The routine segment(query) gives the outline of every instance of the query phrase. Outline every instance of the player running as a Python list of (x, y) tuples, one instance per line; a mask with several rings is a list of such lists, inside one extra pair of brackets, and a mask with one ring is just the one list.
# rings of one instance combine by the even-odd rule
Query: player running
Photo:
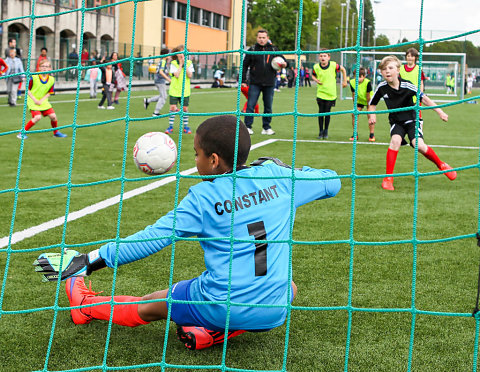
[[(150, 226), (128, 238), (136, 242), (109, 243), (86, 255), (70, 250), (64, 253), (62, 279), (67, 279), (66, 291), (70, 304), (72, 318), (75, 324), (86, 324), (95, 319), (110, 320), (112, 297), (101, 297), (85, 286), (83, 277), (106, 266), (113, 268), (117, 259), (120, 266), (154, 254), (172, 243), (172, 235), (183, 238), (197, 236), (204, 251), (205, 271), (198, 277), (176, 283), (172, 287), (140, 297), (116, 296), (112, 300), (122, 305), (114, 305), (112, 323), (132, 327), (167, 318), (169, 307), (171, 308), (171, 319), (179, 326), (177, 334), (188, 349), (201, 349), (224, 341), (224, 331), (228, 322), (229, 338), (247, 331), (266, 331), (282, 325), (286, 318), (288, 305), (295, 298), (297, 287), (289, 278), (290, 232), (291, 221), (289, 207), (294, 197), (294, 209), (309, 202), (336, 196), (342, 184), (334, 171), (306, 167), (294, 171), (295, 186), (293, 194), (292, 169), (277, 159), (262, 158), (254, 162), (251, 167), (244, 166), (252, 143), (247, 128), (237, 117), (224, 115), (208, 119), (199, 126), (194, 137), (195, 160), (199, 175), (206, 176), (203, 182), (191, 187), (187, 195), (176, 208)], [(35, 263), (37, 271), (41, 272), (46, 280), (57, 280), (61, 254), (48, 253), (41, 255)], [(207, 302), (202, 305), (187, 303), (170, 303), (165, 300), (170, 297), (175, 300)], [(238, 127), (238, 152), (236, 165), (234, 164), (235, 140)], [(227, 299), (236, 304), (229, 307), (224, 303)], [(232, 191), (235, 183), (235, 199), (232, 203)], [(238, 177), (232, 175), (234, 165)], [(228, 236), (234, 236), (233, 244)]]
[[(413, 98), (417, 95), (418, 88), (409, 81), (403, 79), (399, 76), (401, 63), (396, 56), (388, 56), (383, 58), (379, 66), (384, 81), (379, 84), (375, 93), (368, 107), (368, 111), (374, 111), (381, 98), (384, 98), (388, 110), (414, 106)], [(398, 152), (406, 135), (408, 135), (411, 147), (415, 147), (416, 143), (415, 134), (416, 112), (413, 110), (393, 112), (389, 114), (390, 130), (391, 139), (389, 147), (387, 151), (386, 170), (387, 177), (382, 181), (382, 188), (388, 190), (394, 190), (392, 176)], [(435, 163), (440, 170), (444, 171), (452, 169), (447, 163), (441, 161), (433, 149), (424, 143), (422, 129), (419, 125), (418, 132), (418, 151), (428, 159)], [(419, 98), (426, 106), (434, 106), (437, 104), (420, 91)], [(444, 122), (448, 121), (448, 116), (441, 108), (435, 108), (434, 110)], [(451, 180), (456, 179), (456, 170), (444, 173)], [(369, 124), (376, 124), (376, 114), (369, 114)]]
[[(27, 106), (32, 115), (32, 119), (25, 125), (25, 131), (27, 131), (37, 123), (43, 117), (47, 116), (51, 119), (51, 128), (57, 128), (57, 118), (54, 110), (48, 99), (52, 93), (54, 95), (54, 88), (55, 78), (48, 73), (51, 69), (51, 62), (47, 59), (39, 62), (39, 71), (44, 73), (37, 75), (32, 75), (29, 85), (28, 91)], [(59, 130), (55, 129), (53, 132), (53, 136), (59, 138), (67, 137), (67, 135), (60, 132)], [(16, 136), (21, 139), (26, 139), (27, 135), (20, 133)]]

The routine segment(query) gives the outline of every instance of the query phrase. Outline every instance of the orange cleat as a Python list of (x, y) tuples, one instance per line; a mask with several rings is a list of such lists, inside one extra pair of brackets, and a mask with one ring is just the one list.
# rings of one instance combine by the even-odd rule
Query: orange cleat
[[(457, 173), (456, 171), (452, 171), (450, 172), (446, 172), (445, 175), (446, 176), (452, 181), (456, 179)], [(453, 168), (446, 163), (442, 163), (439, 168), (439, 169), (443, 171), (452, 169)]]
[(375, 142), (375, 137), (373, 136), (374, 137), (369, 137), (368, 140), (370, 142)]
[[(194, 350), (199, 350), (210, 347), (216, 344), (223, 344), (225, 337), (225, 332), (213, 331), (203, 328), (205, 327), (185, 326), (179, 326), (177, 329), (177, 336), (180, 341), (189, 349)], [(235, 337), (247, 331), (243, 330), (238, 330), (234, 331), (229, 331), (227, 339)]]
[(384, 177), (382, 184), (382, 188), (386, 190), (394, 191), (393, 181), (393, 177), (386, 177), (385, 179)]
[[(69, 277), (66, 282), (66, 293), (71, 307), (72, 306), (81, 306), (84, 302), (86, 298), (94, 296), (102, 292), (95, 293), (91, 289), (91, 282), (88, 289), (85, 285), (83, 277), (77, 277)], [(86, 324), (90, 323), (93, 319), (92, 317), (82, 312), (80, 308), (71, 309), (71, 313), (72, 321), (76, 324)]]

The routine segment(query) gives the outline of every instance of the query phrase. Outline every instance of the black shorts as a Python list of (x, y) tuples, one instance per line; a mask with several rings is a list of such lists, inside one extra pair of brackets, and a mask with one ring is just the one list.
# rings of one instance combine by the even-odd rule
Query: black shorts
[[(169, 101), (170, 105), (174, 105), (181, 104), (181, 97), (170, 96), (169, 99)], [(186, 97), (184, 97), (183, 105), (184, 107), (188, 107), (189, 105), (189, 98), (190, 96)]]
[(362, 109), (366, 106), (365, 105), (360, 103), (357, 103), (357, 108)]
[[(402, 146), (408, 143), (404, 139), (405, 135), (409, 135), (408, 136), (410, 143), (415, 139), (415, 125), (416, 121), (412, 120), (413, 121), (394, 123), (390, 123), (391, 126), (390, 131), (390, 136), (399, 135), (402, 139)], [(419, 122), (418, 134), (418, 138), (423, 138), (423, 122), (421, 119)]]
[(317, 104), (319, 108), (319, 111), (320, 113), (325, 112), (330, 112), (331, 108), (335, 106), (336, 102), (336, 100), (325, 100), (317, 97)]

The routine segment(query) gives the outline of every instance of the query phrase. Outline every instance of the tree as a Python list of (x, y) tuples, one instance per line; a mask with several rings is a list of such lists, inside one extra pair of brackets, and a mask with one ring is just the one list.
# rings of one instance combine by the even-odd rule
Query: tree
[(385, 46), (390, 44), (390, 42), (387, 36), (383, 34), (381, 34), (377, 36), (375, 41), (377, 46)]
[[(299, 0), (285, 0), (281, 1), (275, 0), (257, 0), (248, 2), (247, 15), (247, 21), (251, 24), (252, 30), (263, 28), (267, 30), (273, 43), (283, 50), (294, 50), (296, 37), (295, 32), (297, 28), (297, 15), (299, 7)], [(299, 21), (301, 20), (301, 36), (299, 48), (304, 49), (307, 44), (315, 40), (316, 36), (316, 28), (313, 24), (317, 17), (318, 5), (311, 0), (304, 0), (302, 14), (298, 16)]]

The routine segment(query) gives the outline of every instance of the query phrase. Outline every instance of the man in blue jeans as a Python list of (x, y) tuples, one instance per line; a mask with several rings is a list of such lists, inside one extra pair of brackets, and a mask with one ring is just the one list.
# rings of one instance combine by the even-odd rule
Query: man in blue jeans
[[(275, 85), (276, 73), (277, 71), (273, 69), (271, 62), (274, 57), (279, 56), (284, 59), (284, 64), (279, 67), (285, 68), (288, 65), (283, 56), (276, 54), (247, 54), (244, 59), (243, 63), (242, 84), (243, 87), (249, 86), (246, 114), (254, 113), (254, 108), (258, 100), (261, 92), (262, 93), (264, 106), (264, 114), (272, 114), (272, 108)], [(257, 33), (257, 41), (255, 45), (247, 50), (250, 51), (260, 52), (270, 51), (278, 51), (278, 48), (271, 43), (266, 30), (259, 30)], [(262, 116), (263, 127), (262, 134), (267, 135), (271, 135), (275, 134), (270, 125), (272, 118), (271, 116)], [(254, 117), (246, 115), (245, 118), (245, 124), (250, 135), (254, 133), (252, 128)]]

